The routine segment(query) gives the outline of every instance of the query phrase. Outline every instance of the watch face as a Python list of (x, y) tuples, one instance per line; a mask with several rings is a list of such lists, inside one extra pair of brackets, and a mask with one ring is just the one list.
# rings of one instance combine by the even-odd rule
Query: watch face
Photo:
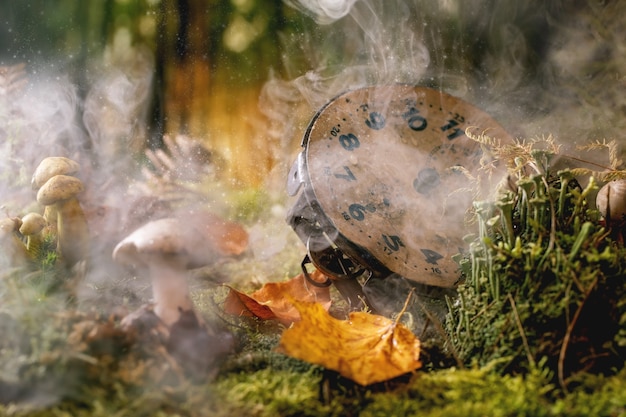
[(475, 186), (468, 178), (480, 174), (481, 146), (464, 134), (468, 126), (506, 143), (513, 140), (490, 116), (462, 100), (433, 89), (403, 85), (369, 87), (348, 92), (337, 97), (320, 110), (311, 123), (304, 139), (307, 176), (313, 193), (323, 212), (345, 238), (365, 250), (390, 270), (412, 280), (430, 285), (451, 286), (459, 279), (459, 268), (452, 256), (465, 250), (462, 238), (466, 233), (465, 216), (472, 203)]

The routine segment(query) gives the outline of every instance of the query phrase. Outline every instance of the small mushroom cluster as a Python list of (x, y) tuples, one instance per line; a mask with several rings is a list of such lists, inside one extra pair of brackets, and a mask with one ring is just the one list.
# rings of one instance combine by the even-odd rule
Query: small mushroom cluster
[(89, 236), (86, 219), (77, 197), (83, 190), (83, 183), (75, 176), (81, 167), (78, 163), (66, 157), (49, 157), (41, 161), (34, 174), (31, 182), (33, 190), (37, 191), (37, 202), (44, 207), (43, 214), (36, 212), (27, 213), (21, 218), (8, 218), (0, 221), (0, 244), (4, 250), (3, 267), (11, 266), (16, 267), (27, 265), (30, 260), (37, 259), (41, 252), (42, 243), (47, 236), (51, 236), (56, 240), (58, 257), (69, 268), (88, 256)]
[(36, 212), (27, 213), (21, 218), (11, 218), (3, 219), (0, 223), (0, 240), (4, 249), (4, 260), (7, 265), (16, 266), (26, 265), (28, 260), (35, 259), (39, 256), (43, 242), (46, 236), (52, 236), (57, 242), (57, 254), (67, 267), (71, 267), (88, 255), (89, 236), (86, 219), (77, 197), (84, 189), (82, 182), (76, 176), (80, 168), (79, 163), (64, 157), (49, 157), (41, 161), (34, 174), (31, 182), (33, 190), (37, 191), (37, 201), (44, 207), (43, 214)]
[[(174, 214), (168, 211), (168, 217), (150, 221), (137, 229), (119, 243), (113, 251), (113, 260), (120, 264), (131, 267), (139, 274), (146, 274), (151, 280), (154, 301), (121, 319), (121, 330), (130, 334), (141, 333), (155, 335), (171, 355), (185, 368), (202, 376), (211, 371), (217, 358), (233, 349), (233, 338), (230, 332), (208, 323), (195, 308), (191, 299), (188, 281), (188, 269), (212, 265), (228, 256), (241, 254), (247, 249), (248, 233), (238, 224), (226, 221), (211, 213), (200, 209), (180, 209), (182, 213)], [(26, 266), (41, 254), (43, 245), (55, 245), (58, 258), (67, 269), (77, 270), (76, 265), (90, 255), (90, 237), (87, 219), (79, 201), (84, 185), (78, 177), (80, 166), (76, 161), (63, 157), (44, 158), (32, 176), (32, 186), (41, 209), (23, 216), (0, 220), (0, 267)], [(6, 257), (10, 263), (6, 265), (2, 263)]]
[(34, 173), (31, 184), (33, 189), (37, 191), (37, 202), (45, 207), (44, 217), (50, 226), (50, 231), (57, 234), (57, 250), (67, 266), (71, 267), (88, 255), (89, 233), (86, 219), (77, 197), (84, 189), (83, 183), (76, 175), (80, 168), (78, 163), (70, 159), (62, 157), (50, 157), (43, 160)]

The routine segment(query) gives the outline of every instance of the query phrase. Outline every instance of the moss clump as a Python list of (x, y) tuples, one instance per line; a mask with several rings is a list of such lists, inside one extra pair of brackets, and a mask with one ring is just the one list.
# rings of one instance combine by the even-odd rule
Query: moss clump
[[(459, 299), (450, 302), (450, 312), (446, 325), (453, 348), (464, 362), (474, 361), (481, 365), (498, 361), (497, 370), (507, 372), (527, 372), (542, 364), (557, 377), (562, 387), (566, 389), (578, 372), (609, 373), (624, 366), (626, 355), (624, 336), (626, 325), (626, 251), (622, 242), (612, 239), (603, 225), (598, 212), (589, 207), (588, 201), (598, 189), (592, 176), (584, 190), (567, 169), (553, 174), (547, 168), (538, 170), (534, 175), (520, 175), (513, 189), (503, 192), (495, 202), (475, 202), (479, 234), (470, 244), (470, 256), (461, 263), (467, 280), (459, 287)], [(533, 152), (533, 167), (546, 167), (551, 155), (545, 152)]]

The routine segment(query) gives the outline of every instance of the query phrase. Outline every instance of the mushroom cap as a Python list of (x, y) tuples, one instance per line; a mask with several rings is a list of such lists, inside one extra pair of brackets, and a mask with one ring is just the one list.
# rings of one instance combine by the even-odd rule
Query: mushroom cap
[(79, 171), (80, 166), (77, 162), (65, 157), (48, 157), (41, 161), (34, 173), (31, 182), (32, 188), (36, 190), (43, 186), (49, 179), (57, 175), (73, 175)]
[(41, 204), (45, 206), (54, 204), (59, 201), (66, 200), (75, 196), (84, 190), (83, 184), (78, 178), (65, 175), (56, 175), (48, 180), (39, 190), (37, 194), (37, 201)]
[(24, 264), (28, 258), (25, 246), (19, 238), (16, 232), (18, 231), (22, 223), (19, 218), (2, 218), (0, 221), (0, 269), (9, 266), (15, 266)]
[(116, 262), (127, 265), (147, 266), (150, 257), (156, 256), (165, 257), (175, 257), (181, 259), (187, 268), (195, 268), (212, 263), (214, 256), (210, 248), (197, 230), (184, 224), (180, 218), (164, 218), (147, 223), (133, 232), (119, 243), (113, 251), (113, 258)]
[(22, 220), (18, 218), (4, 218), (0, 220), (0, 233), (4, 236), (18, 231), (22, 224)]
[(608, 218), (613, 222), (618, 221), (622, 221), (626, 219), (626, 179), (610, 181), (602, 187), (599, 191), (596, 198), (596, 205), (603, 217)]
[(22, 217), (22, 224), (19, 229), (20, 233), (26, 236), (34, 235), (40, 232), (46, 225), (46, 221), (44, 217), (38, 213), (29, 213)]

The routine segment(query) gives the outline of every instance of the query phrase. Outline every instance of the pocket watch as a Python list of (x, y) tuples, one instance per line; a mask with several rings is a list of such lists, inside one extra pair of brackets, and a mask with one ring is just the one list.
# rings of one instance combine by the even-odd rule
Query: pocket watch
[(287, 216), (287, 221), (308, 249), (301, 266), (306, 278), (309, 264), (323, 272), (329, 279), (324, 284), (311, 280), (314, 285), (335, 285), (354, 308), (364, 300), (357, 278), (362, 276), (383, 278), (393, 273), (420, 284), (439, 287), (454, 287), (460, 278), (459, 266), (452, 256), (464, 252), (465, 216), (472, 204), (475, 179), (481, 175), (481, 160), (484, 156), (480, 144), (466, 136), (466, 129), (470, 127), (506, 143), (514, 139), (489, 115), (465, 101), (435, 89), (420, 86), (402, 85), (371, 86), (348, 91), (332, 99), (314, 115), (303, 137), (302, 148), (288, 175), (287, 190), (289, 195), (297, 197)]

